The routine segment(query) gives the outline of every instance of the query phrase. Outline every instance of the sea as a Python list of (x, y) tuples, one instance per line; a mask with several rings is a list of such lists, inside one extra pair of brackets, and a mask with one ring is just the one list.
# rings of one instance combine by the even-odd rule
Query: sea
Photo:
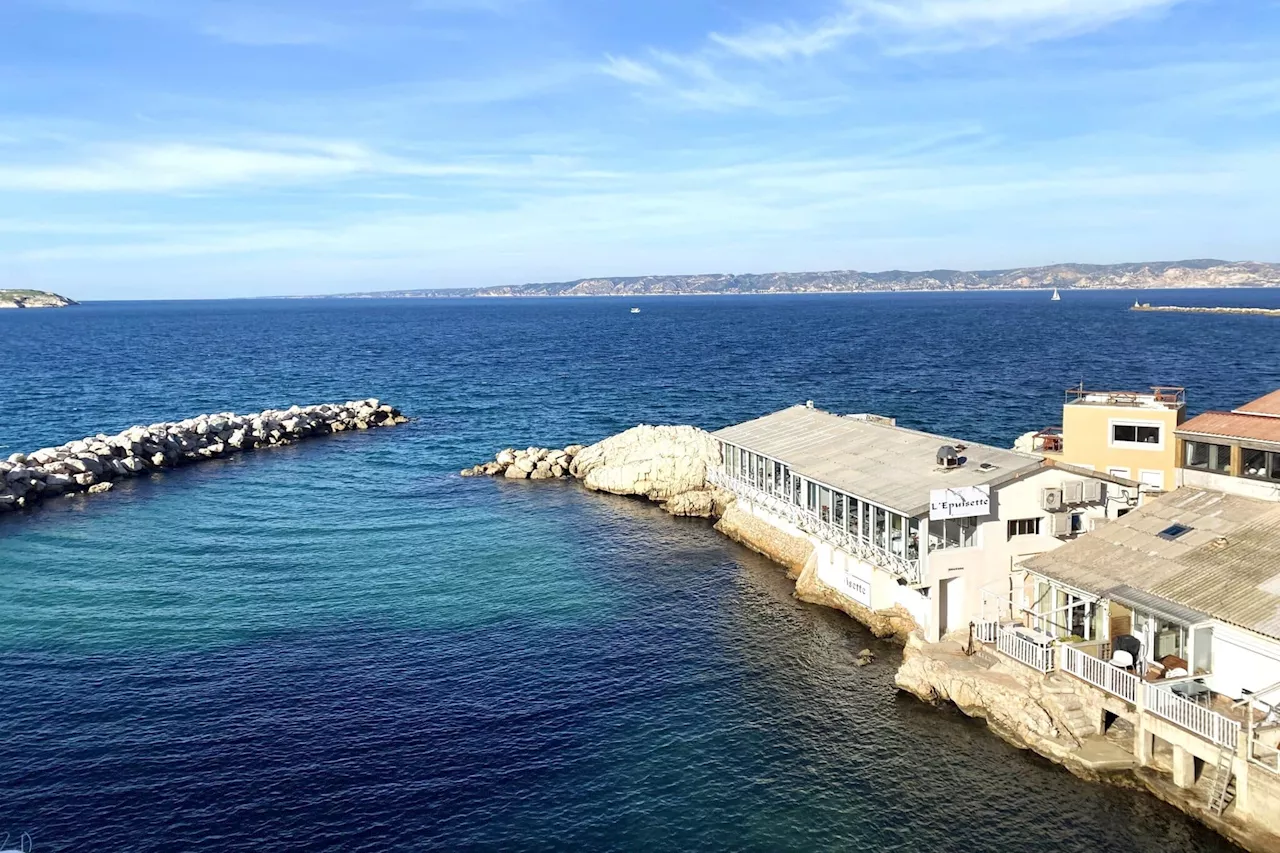
[[(1228, 848), (1218, 836), (1143, 792), (1086, 782), (995, 737), (982, 723), (897, 693), (892, 681), (901, 653), (837, 612), (797, 602), (780, 568), (717, 535), (705, 520), (675, 519), (639, 500), (588, 493), (575, 483), (461, 479), (457, 472), (504, 448), (593, 442), (637, 423), (722, 426), (809, 400), (830, 411), (892, 414), (900, 424), (1009, 447), (1020, 433), (1059, 423), (1064, 389), (1185, 385), (1191, 411), (1232, 407), (1280, 386), (1280, 319), (1128, 312), (1131, 302), (1280, 307), (1280, 289), (1176, 292), (1018, 292), (623, 298), (102, 302), (61, 310), (0, 312), (0, 456), (165, 419), (377, 396), (413, 417), (407, 426), (324, 438), (155, 475), (96, 498), (60, 498), (32, 512), (0, 517), (0, 836), (30, 833), (36, 853), (60, 851), (829, 851), (1208, 851)], [(872, 666), (854, 665), (864, 647), (878, 655)]]

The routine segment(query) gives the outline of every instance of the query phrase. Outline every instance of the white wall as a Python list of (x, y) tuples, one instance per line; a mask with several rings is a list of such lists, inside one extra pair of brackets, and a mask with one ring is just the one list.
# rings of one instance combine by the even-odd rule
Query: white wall
[[(1261, 690), (1280, 681), (1280, 643), (1257, 634), (1221, 623), (1214, 623), (1212, 644), (1212, 677), (1210, 687), (1216, 692), (1240, 699), (1242, 689)], [(1280, 706), (1280, 690), (1263, 699)]]
[(1242, 477), (1235, 477), (1225, 474), (1201, 470), (1179, 468), (1177, 474), (1179, 485), (1225, 492), (1241, 496), (1273, 501), (1280, 500), (1280, 485)]
[[(981, 518), (976, 547), (929, 552), (926, 565), (926, 578), (933, 592), (933, 626), (940, 623), (938, 586), (943, 579), (963, 577), (963, 613), (968, 621), (982, 618), (983, 591), (1007, 596), (1011, 574), (1021, 560), (1061, 546), (1063, 541), (1048, 534), (1051, 514), (1041, 509), (1042, 489), (1049, 487), (1061, 488), (1067, 481), (1082, 481), (1090, 478), (1048, 466), (1028, 476), (993, 490), (993, 514)], [(1096, 523), (1105, 523), (1108, 517), (1114, 517), (1119, 506), (1109, 498), (1118, 487), (1106, 483), (1108, 503), (1071, 506), (1070, 512), (1083, 514)], [(1008, 520), (1041, 518), (1041, 534), (1008, 537)]]

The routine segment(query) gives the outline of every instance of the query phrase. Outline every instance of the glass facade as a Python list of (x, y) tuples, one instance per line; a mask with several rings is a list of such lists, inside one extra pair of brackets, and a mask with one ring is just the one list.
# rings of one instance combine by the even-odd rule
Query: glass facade
[[(920, 560), (922, 520), (909, 517), (792, 473), (786, 464), (725, 443), (722, 447), (722, 468), (729, 475), (803, 510), (825, 525), (885, 554), (910, 561)], [(929, 550), (937, 550), (941, 547), (970, 547), (976, 544), (976, 522), (972, 518), (947, 523), (940, 528), (936, 545), (932, 525), (930, 531)]]

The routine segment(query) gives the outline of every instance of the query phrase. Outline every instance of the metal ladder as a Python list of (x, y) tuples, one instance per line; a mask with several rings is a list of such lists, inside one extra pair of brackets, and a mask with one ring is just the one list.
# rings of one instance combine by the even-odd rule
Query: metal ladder
[(1215, 776), (1211, 793), (1210, 802), (1211, 807), (1217, 817), (1222, 815), (1228, 803), (1228, 792), (1232, 775), (1234, 751), (1227, 747), (1222, 747), (1219, 753)]

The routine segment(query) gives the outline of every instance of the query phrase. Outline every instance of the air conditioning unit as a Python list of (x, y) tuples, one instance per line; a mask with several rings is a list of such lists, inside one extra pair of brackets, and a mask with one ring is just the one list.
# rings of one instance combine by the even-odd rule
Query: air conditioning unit
[(1056, 513), (1048, 517), (1050, 535), (1057, 537), (1070, 535), (1072, 532), (1072, 515), (1068, 513)]
[(1083, 488), (1084, 502), (1091, 503), (1099, 503), (1103, 502), (1105, 493), (1104, 482), (1097, 480), (1087, 480), (1083, 482)]
[(1041, 505), (1043, 510), (1053, 513), (1060, 512), (1064, 507), (1063, 494), (1061, 489), (1054, 487), (1047, 487), (1042, 490)]
[(1070, 505), (1080, 504), (1084, 502), (1084, 482), (1079, 480), (1066, 481), (1063, 486), (1063, 500), (1065, 504)]

